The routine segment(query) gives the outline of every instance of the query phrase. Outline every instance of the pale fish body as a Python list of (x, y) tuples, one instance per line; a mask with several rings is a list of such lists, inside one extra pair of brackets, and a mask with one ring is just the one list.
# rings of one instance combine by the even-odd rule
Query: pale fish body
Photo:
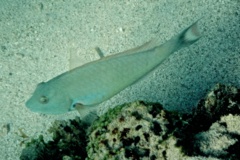
[(43, 82), (38, 85), (31, 98), (26, 102), (26, 106), (32, 111), (47, 114), (62, 114), (74, 109), (76, 105), (80, 106), (79, 110), (80, 114), (86, 115), (91, 109), (95, 108), (96, 105), (109, 99), (130, 85), (134, 83), (146, 75), (158, 66), (175, 51), (183, 47), (191, 44), (198, 40), (200, 36), (197, 29), (196, 21), (195, 23), (165, 43), (161, 45), (150, 42), (142, 46), (121, 53), (106, 57), (100, 59), (78, 67), (62, 74), (46, 82)]

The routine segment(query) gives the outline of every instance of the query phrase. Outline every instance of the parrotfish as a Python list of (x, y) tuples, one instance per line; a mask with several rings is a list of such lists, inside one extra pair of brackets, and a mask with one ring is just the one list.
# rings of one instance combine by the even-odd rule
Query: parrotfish
[(102, 58), (99, 59), (75, 68), (59, 75), (46, 82), (39, 83), (30, 99), (26, 103), (26, 105), (31, 111), (46, 114), (62, 114), (72, 110), (77, 109), (81, 116), (85, 116), (93, 110), (97, 109), (97, 105), (109, 99), (127, 87), (133, 84), (145, 76), (156, 68), (174, 52), (197, 41), (201, 37), (197, 26), (197, 22), (195, 22), (180, 33), (163, 44), (155, 44), (157, 41), (151, 41), (139, 47), (116, 54), (110, 56), (102, 57), (102, 53), (99, 52)]

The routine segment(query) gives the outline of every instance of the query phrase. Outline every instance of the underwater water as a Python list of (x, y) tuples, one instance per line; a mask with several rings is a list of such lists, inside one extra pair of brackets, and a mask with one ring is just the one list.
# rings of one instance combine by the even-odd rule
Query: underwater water
[[(61, 1), (34, 1), (12, 0), (6, 1), (2, 0), (0, 7), (0, 113), (0, 159), (9, 160), (18, 159), (26, 141), (41, 134), (45, 135), (46, 140), (51, 137), (47, 131), (52, 122), (57, 119), (67, 119), (74, 118), (78, 113), (74, 111), (61, 115), (45, 115), (32, 112), (25, 107), (25, 102), (32, 94), (37, 84), (50, 79), (68, 70), (72, 63), (77, 63), (81, 65), (100, 58), (94, 48), (99, 47), (108, 56), (140, 45), (156, 37), (160, 37), (161, 44), (200, 18), (199, 25), (202, 34), (202, 38), (194, 44), (177, 52), (170, 57), (153, 72), (137, 83), (129, 87), (114, 97), (98, 106), (100, 115), (116, 105), (137, 100), (141, 100), (161, 103), (167, 110), (176, 110), (182, 112), (189, 112), (206, 93), (213, 86), (217, 83), (231, 84), (240, 87), (240, 26), (239, 21), (240, 2), (229, 0), (198, 1), (172, 0), (167, 1), (163, 0), (139, 1), (132, 0), (112, 1), (100, 1), (96, 0), (90, 1), (79, 0)], [(76, 61), (72, 62), (71, 55), (74, 55)]]

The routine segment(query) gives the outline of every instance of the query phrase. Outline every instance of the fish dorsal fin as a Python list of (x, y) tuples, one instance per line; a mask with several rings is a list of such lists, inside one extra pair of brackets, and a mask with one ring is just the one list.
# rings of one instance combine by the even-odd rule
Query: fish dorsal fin
[(79, 62), (77, 57), (75, 57), (77, 56), (72, 54), (72, 53), (70, 53), (69, 64), (69, 70), (71, 70), (79, 66)]
[[(134, 48), (123, 51), (112, 55), (107, 56), (103, 56), (103, 58), (101, 58), (102, 60), (107, 59), (111, 57), (116, 57), (126, 55), (128, 54), (132, 54), (138, 52), (143, 52), (153, 48), (159, 45), (158, 40), (159, 39), (153, 39), (145, 43), (144, 44)], [(102, 53), (100, 49), (100, 54)]]
[(99, 47), (95, 47), (95, 49), (99, 56), (101, 58), (105, 57), (103, 52), (102, 51)]
[[(81, 59), (79, 55), (78, 55), (74, 52), (70, 52), (69, 63), (69, 70), (71, 70), (84, 64), (79, 63), (81, 62), (80, 59)], [(95, 50), (98, 54), (100, 58), (101, 58), (105, 57), (103, 52), (102, 51), (99, 47), (96, 47), (94, 48)]]
[[(150, 49), (158, 45), (157, 40), (158, 39), (155, 39), (151, 40), (145, 43), (144, 44), (134, 48), (126, 50), (122, 52), (112, 55), (110, 56), (115, 56), (125, 54), (129, 54), (137, 52), (142, 52)], [(73, 69), (81, 65), (79, 62), (79, 58), (80, 59), (77, 55), (72, 52), (70, 53), (69, 66), (69, 70)], [(95, 47), (95, 49), (98, 54), (100, 58), (100, 59), (108, 57), (109, 56), (104, 56), (104, 54), (100, 48), (99, 47)]]

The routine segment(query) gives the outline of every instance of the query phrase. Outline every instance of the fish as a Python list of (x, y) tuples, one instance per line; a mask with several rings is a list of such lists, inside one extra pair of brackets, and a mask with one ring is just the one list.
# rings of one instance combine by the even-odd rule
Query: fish
[(173, 36), (170, 40), (162, 44), (156, 43), (156, 41), (150, 41), (138, 47), (122, 52), (108, 56), (103, 55), (99, 48), (97, 49), (101, 57), (100, 59), (90, 62), (59, 75), (46, 82), (39, 83), (32, 95), (25, 104), (27, 108), (34, 112), (45, 114), (63, 114), (73, 110), (78, 110), (82, 118), (91, 112), (97, 109), (97, 105), (109, 99), (124, 89), (140, 80), (155, 69), (173, 53), (181, 48), (188, 46), (199, 40), (201, 36), (198, 28), (197, 21), (191, 25), (177, 35)]

